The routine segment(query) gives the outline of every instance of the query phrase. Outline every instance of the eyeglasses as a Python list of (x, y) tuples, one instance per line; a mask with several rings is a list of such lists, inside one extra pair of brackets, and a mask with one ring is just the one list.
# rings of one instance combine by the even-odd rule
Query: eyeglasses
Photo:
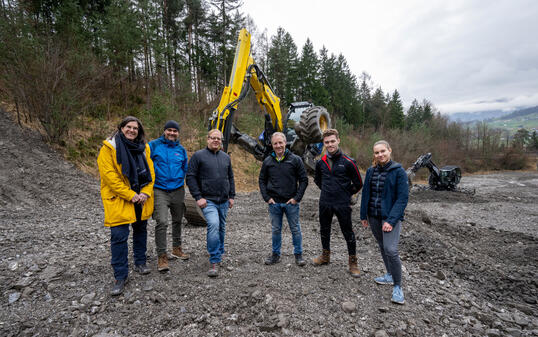
[(208, 140), (209, 139), (213, 141), (220, 141), (223, 140), (219, 137), (214, 137), (208, 136)]

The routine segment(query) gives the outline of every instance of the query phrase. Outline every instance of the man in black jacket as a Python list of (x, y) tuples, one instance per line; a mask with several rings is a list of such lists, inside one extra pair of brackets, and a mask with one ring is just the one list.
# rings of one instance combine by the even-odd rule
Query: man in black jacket
[(207, 139), (207, 147), (196, 152), (191, 158), (188, 165), (186, 180), (190, 193), (201, 209), (207, 222), (207, 249), (210, 256), (211, 269), (207, 272), (209, 277), (214, 277), (218, 276), (218, 271), (217, 266), (221, 262), (221, 258), (224, 253), (224, 245), (226, 218), (228, 209), (233, 207), (235, 194), (235, 190), (234, 177), (230, 157), (224, 152), (220, 150), (222, 143), (222, 134), (217, 128), (209, 131)]
[(284, 134), (280, 132), (274, 132), (271, 138), (271, 142), (273, 151), (263, 162), (259, 177), (259, 187), (263, 198), (268, 204), (272, 227), (272, 254), (265, 260), (265, 264), (270, 265), (280, 262), (281, 238), (281, 232), (284, 212), (285, 213), (292, 235), (292, 239), (296, 264), (303, 267), (306, 263), (302, 257), (302, 235), (299, 220), (299, 205), (308, 184), (308, 178), (303, 164), (301, 158), (286, 149), (286, 138)]
[(314, 181), (321, 190), (319, 202), (319, 214), (321, 241), (323, 250), (322, 254), (313, 260), (314, 265), (322, 265), (330, 263), (330, 246), (331, 224), (333, 215), (336, 215), (342, 232), (347, 244), (349, 259), (349, 271), (353, 277), (359, 277), (359, 270), (357, 264), (355, 235), (352, 228), (351, 213), (351, 197), (362, 188), (362, 180), (357, 166), (355, 161), (342, 152), (339, 148), (340, 141), (338, 131), (334, 129), (328, 129), (323, 132), (323, 143), (328, 153), (316, 163), (315, 177)]

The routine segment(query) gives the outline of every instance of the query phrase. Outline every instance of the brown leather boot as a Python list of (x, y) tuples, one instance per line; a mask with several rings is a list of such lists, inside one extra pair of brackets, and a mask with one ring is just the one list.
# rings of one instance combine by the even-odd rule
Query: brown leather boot
[(169, 269), (167, 254), (165, 253), (158, 256), (158, 271), (160, 272), (164, 271), (168, 271)]
[(350, 255), (349, 258), (349, 270), (350, 274), (354, 277), (358, 277), (360, 276), (360, 272), (357, 263), (357, 257), (353, 255)]
[(313, 263), (318, 266), (328, 264), (330, 263), (330, 251), (325, 249), (323, 249), (322, 254), (319, 256), (313, 259)]
[(189, 259), (190, 256), (182, 251), (181, 245), (177, 247), (173, 247), (172, 253), (171, 254), (173, 257), (185, 260)]

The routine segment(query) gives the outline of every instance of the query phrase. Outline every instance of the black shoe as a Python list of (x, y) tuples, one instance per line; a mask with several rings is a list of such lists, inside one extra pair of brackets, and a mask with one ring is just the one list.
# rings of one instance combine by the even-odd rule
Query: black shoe
[(139, 265), (135, 265), (134, 268), (135, 271), (140, 274), (145, 275), (150, 273), (150, 269), (148, 268), (146, 264), (143, 264)]
[(113, 296), (117, 296), (123, 293), (125, 286), (126, 282), (127, 284), (127, 279), (123, 279), (125, 280), (116, 280), (112, 289), (110, 292), (110, 295)]
[(276, 254), (277, 253), (272, 253), (272, 255), (268, 257), (265, 261), (265, 264), (268, 265), (276, 264), (276, 263), (280, 262), (280, 255)]
[(302, 266), (301, 267), (306, 265), (306, 261), (303, 259), (302, 254), (295, 254), (295, 261), (298, 266)]

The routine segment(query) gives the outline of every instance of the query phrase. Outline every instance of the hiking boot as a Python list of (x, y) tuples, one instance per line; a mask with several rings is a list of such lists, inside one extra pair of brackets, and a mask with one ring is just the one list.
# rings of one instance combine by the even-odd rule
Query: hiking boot
[(136, 265), (134, 266), (134, 270), (138, 273), (144, 275), (149, 274), (151, 270), (148, 268), (146, 264), (142, 264), (140, 265)]
[(177, 247), (174, 247), (171, 254), (172, 257), (177, 258), (184, 260), (190, 259), (189, 258), (190, 256), (182, 251), (181, 245)]
[(168, 271), (169, 269), (167, 254), (165, 253), (158, 256), (158, 271), (161, 272)]
[(330, 263), (330, 251), (325, 249), (323, 249), (322, 254), (319, 256), (313, 259), (313, 263), (318, 266), (328, 264)]
[(117, 296), (123, 293), (125, 286), (126, 282), (127, 284), (127, 279), (123, 279), (125, 280), (115, 280), (115, 282), (111, 291), (110, 290), (110, 295), (113, 296)]
[(302, 254), (295, 254), (295, 261), (298, 266), (302, 266), (301, 267), (306, 265), (306, 261), (303, 259)]
[(393, 288), (392, 296), (391, 301), (394, 303), (399, 304), (403, 304), (405, 303), (404, 296), (403, 292), (400, 286), (396, 285)]
[(349, 270), (350, 274), (354, 277), (358, 277), (360, 276), (360, 272), (357, 263), (357, 257), (354, 255), (350, 255), (349, 258)]
[(388, 274), (382, 275), (384, 276), (375, 277), (374, 280), (377, 284), (384, 285), (393, 285), (394, 283), (392, 276), (393, 275), (386, 273)]
[(267, 259), (266, 257), (265, 264), (268, 265), (272, 265), (277, 263), (280, 262), (280, 255), (277, 255), (279, 254), (273, 252)]
[(211, 267), (207, 273), (208, 277), (212, 277), (211, 278), (219, 276), (218, 275), (218, 267), (217, 263), (213, 263), (212, 262)]

